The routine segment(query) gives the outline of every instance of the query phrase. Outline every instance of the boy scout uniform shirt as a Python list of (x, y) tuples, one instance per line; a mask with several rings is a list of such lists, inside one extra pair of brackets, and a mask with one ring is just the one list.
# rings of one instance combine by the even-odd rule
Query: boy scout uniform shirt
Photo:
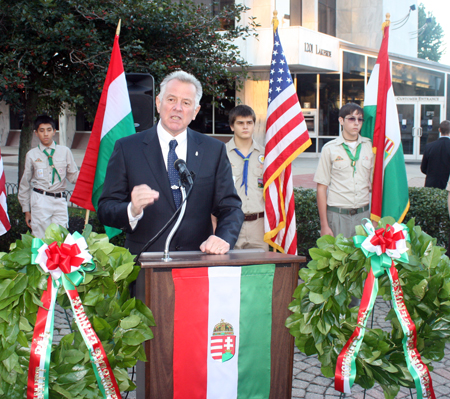
[(327, 205), (342, 208), (352, 209), (362, 207), (369, 204), (372, 181), (373, 158), (372, 143), (370, 139), (359, 136), (355, 148), (348, 147), (353, 155), (355, 155), (358, 144), (362, 144), (359, 159), (356, 163), (356, 172), (351, 163), (352, 162), (342, 144), (346, 141), (341, 137), (334, 139), (323, 146), (317, 170), (314, 179), (315, 182), (328, 186)]
[(263, 212), (265, 208), (263, 196), (263, 177), (264, 149), (257, 143), (253, 140), (252, 145), (249, 151), (250, 156), (249, 160), (247, 182), (248, 183), (247, 196), (245, 193), (245, 184), (242, 185), (243, 179), (244, 159), (235, 151), (236, 147), (234, 137), (226, 144), (227, 154), (232, 167), (233, 178), (236, 190), (242, 202), (242, 210), (245, 215)]
[[(70, 149), (64, 146), (58, 145), (53, 142), (49, 147), (44, 147), (41, 143), (36, 147), (30, 150), (26, 155), (25, 167), (23, 176), (20, 182), (18, 197), (23, 212), (30, 212), (30, 194), (32, 189), (35, 188), (52, 193), (58, 193), (66, 191), (66, 178), (72, 183), (76, 182), (79, 172)], [(49, 164), (48, 157), (43, 151), (45, 148), (50, 155), (51, 149), (55, 149), (53, 156), (53, 163), (60, 176), (61, 181), (55, 173), (53, 185), (52, 180), (53, 169)]]

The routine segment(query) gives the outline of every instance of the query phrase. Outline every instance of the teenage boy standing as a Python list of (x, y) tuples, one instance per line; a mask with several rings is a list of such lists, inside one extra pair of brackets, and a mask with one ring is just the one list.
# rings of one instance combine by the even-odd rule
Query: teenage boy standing
[(244, 105), (238, 105), (230, 111), (229, 118), (229, 125), (235, 136), (226, 144), (227, 154), (232, 167), (233, 178), (236, 190), (242, 202), (242, 207), (245, 217), (238, 239), (234, 249), (238, 249), (261, 248), (268, 251), (268, 244), (264, 242), (264, 218), (263, 179), (264, 149), (253, 139), (253, 135), (256, 118), (254, 111), (251, 107)]
[(324, 145), (314, 179), (317, 184), (317, 201), (321, 227), (321, 236), (328, 235), (336, 236), (341, 233), (346, 237), (351, 237), (355, 235), (355, 227), (361, 224), (362, 219), (370, 217), (369, 205), (372, 180), (373, 161), (372, 144), (370, 139), (360, 136), (360, 132), (364, 119), (363, 109), (359, 105), (352, 103), (348, 103), (341, 108), (339, 114), (339, 122), (342, 127), (342, 135)]
[(66, 178), (72, 183), (76, 182), (79, 173), (72, 154), (69, 148), (56, 144), (53, 140), (56, 130), (55, 120), (46, 115), (42, 115), (37, 117), (34, 123), (34, 131), (40, 142), (37, 147), (32, 149), (26, 154), (25, 167), (24, 173), (20, 182), (18, 198), (24, 212), (27, 225), (31, 229), (34, 236), (40, 238), (44, 238), (46, 229), (52, 222), (64, 227), (68, 228), (68, 216), (67, 203), (65, 191), (66, 187)]

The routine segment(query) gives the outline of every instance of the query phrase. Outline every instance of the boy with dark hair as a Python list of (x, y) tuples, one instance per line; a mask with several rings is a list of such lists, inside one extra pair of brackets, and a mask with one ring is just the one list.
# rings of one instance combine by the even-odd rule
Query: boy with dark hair
[(328, 235), (336, 236), (341, 233), (346, 237), (352, 237), (355, 233), (355, 227), (361, 224), (361, 219), (370, 217), (369, 203), (372, 180), (373, 159), (372, 144), (370, 139), (360, 136), (364, 113), (362, 108), (358, 104), (348, 103), (341, 108), (339, 114), (339, 122), (342, 127), (342, 135), (323, 146), (319, 163), (314, 179), (317, 184), (317, 201), (321, 227), (321, 236)]
[(236, 190), (242, 201), (242, 207), (245, 217), (235, 249), (261, 248), (267, 251), (269, 246), (264, 241), (264, 219), (263, 176), (264, 150), (253, 138), (256, 116), (252, 108), (245, 105), (238, 105), (229, 112), (229, 124), (231, 129), (234, 133), (234, 137), (226, 144), (227, 154), (232, 167), (233, 177)]
[(67, 203), (65, 191), (66, 187), (66, 178), (72, 183), (76, 182), (78, 175), (78, 170), (69, 147), (57, 145), (53, 140), (56, 130), (56, 123), (52, 118), (46, 115), (42, 115), (37, 117), (34, 123), (34, 131), (40, 142), (37, 147), (32, 149), (26, 154), (25, 167), (24, 173), (20, 181), (18, 198), (24, 212), (27, 225), (31, 229), (34, 236), (40, 238), (44, 238), (46, 229), (52, 222), (68, 228), (68, 218)]

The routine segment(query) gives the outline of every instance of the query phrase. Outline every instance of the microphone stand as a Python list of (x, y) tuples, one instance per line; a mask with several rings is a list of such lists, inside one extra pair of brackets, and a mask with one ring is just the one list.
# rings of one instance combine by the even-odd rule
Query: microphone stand
[(164, 262), (168, 262), (172, 261), (172, 258), (170, 258), (169, 251), (170, 241), (171, 243), (172, 238), (176, 232), (184, 216), (186, 207), (187, 205), (187, 201), (185, 201), (186, 197), (186, 192), (185, 187), (181, 184), (180, 183), (180, 188), (182, 195), (182, 201), (181, 210), (179, 214), (178, 218), (175, 224), (169, 234), (166, 240), (165, 245), (164, 254), (162, 258), (161, 258)]

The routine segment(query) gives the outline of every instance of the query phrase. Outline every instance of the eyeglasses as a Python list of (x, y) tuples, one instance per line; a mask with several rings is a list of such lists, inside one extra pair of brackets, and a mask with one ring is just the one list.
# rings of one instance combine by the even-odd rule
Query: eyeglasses
[(361, 124), (364, 123), (364, 119), (362, 118), (357, 118), (353, 116), (349, 116), (351, 117), (346, 117), (343, 119), (347, 119), (349, 122), (354, 123), (357, 121), (357, 122)]

